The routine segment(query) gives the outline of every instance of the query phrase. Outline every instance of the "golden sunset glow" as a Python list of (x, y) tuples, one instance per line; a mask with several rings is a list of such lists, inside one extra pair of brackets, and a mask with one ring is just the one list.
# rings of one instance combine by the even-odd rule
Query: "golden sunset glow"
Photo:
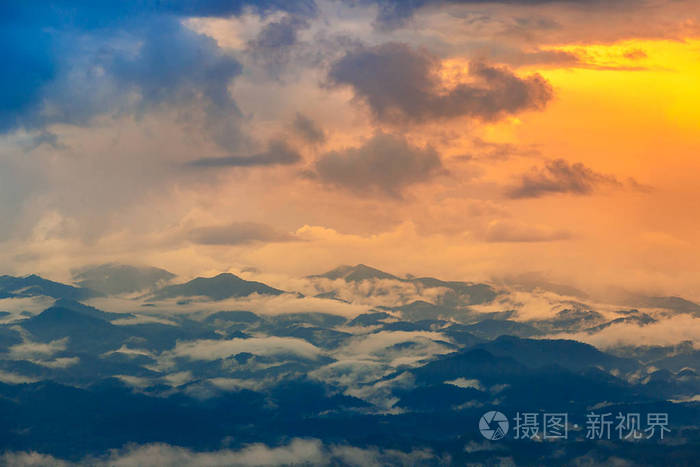
[[(94, 55), (89, 70), (41, 88), (40, 98), (18, 116), (3, 144), (9, 155), (32, 149), (33, 157), (14, 157), (6, 163), (8, 181), (39, 172), (44, 179), (41, 191), (26, 183), (12, 209), (15, 234), (6, 233), (5, 261), (24, 273), (39, 264), (59, 277), (68, 275), (67, 263), (78, 255), (81, 261), (126, 261), (131, 257), (165, 262), (185, 277), (204, 271), (261, 269), (279, 274), (306, 274), (339, 263), (370, 263), (406, 273), (423, 269), (448, 276), (486, 279), (535, 271), (578, 286), (603, 289), (613, 281), (628, 289), (648, 288), (700, 298), (700, 291), (691, 277), (700, 272), (700, 252), (692, 246), (700, 233), (694, 210), (700, 199), (696, 179), (700, 164), (700, 41), (693, 15), (697, 7), (686, 2), (650, 2), (637, 10), (611, 4), (594, 13), (554, 2), (539, 6), (448, 2), (443, 6), (416, 9), (407, 21), (380, 27), (374, 21), (394, 8), (321, 1), (314, 19), (291, 19), (283, 13), (260, 17), (253, 9), (234, 16), (183, 18), (178, 25), (197, 37), (209, 58), (195, 55), (158, 64), (135, 63), (115, 71), (108, 67), (132, 60), (140, 42), (116, 41), (113, 47), (120, 60), (110, 61)], [(203, 233), (238, 225), (259, 225), (268, 240), (198, 241)], [(59, 70), (82, 70), (86, 57), (66, 57)], [(203, 71), (192, 78), (181, 71), (197, 62)], [(272, 47), (282, 37), (290, 43)]]
[(474, 466), (698, 466), (700, 439), (700, 0), (49, 0), (42, 2), (0, 1), (0, 456), (0, 466)]

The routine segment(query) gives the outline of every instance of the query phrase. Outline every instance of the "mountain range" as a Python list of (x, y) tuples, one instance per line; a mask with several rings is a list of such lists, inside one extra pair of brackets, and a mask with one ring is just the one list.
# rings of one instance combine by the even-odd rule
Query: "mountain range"
[[(534, 315), (522, 292), (490, 284), (393, 275), (365, 265), (344, 266), (296, 282), (301, 289), (292, 291), (228, 273), (181, 282), (162, 269), (106, 265), (76, 273), (74, 284), (63, 284), (36, 276), (0, 277), (0, 445), (4, 451), (33, 451), (76, 462), (129, 446), (162, 443), (198, 451), (241, 449), (253, 442), (282, 447), (292, 439), (315, 439), (323, 443), (403, 453), (425, 452), (422, 464), (459, 463), (496, 464), (506, 457), (520, 464), (573, 464), (589, 457), (604, 459), (614, 456), (636, 465), (664, 457), (691, 466), (700, 447), (700, 352), (695, 341), (631, 342), (624, 337), (679, 320), (685, 326), (697, 325), (696, 303), (671, 297), (632, 302), (622, 308), (614, 304), (586, 303), (548, 291), (530, 292), (537, 309)], [(518, 412), (566, 412), (572, 427), (570, 439), (546, 443), (514, 439), (512, 430), (503, 441), (486, 441), (479, 431), (479, 417), (489, 410), (499, 410), (512, 420)], [(585, 435), (586, 417), (592, 410), (616, 413), (667, 413), (672, 441), (589, 440)]]

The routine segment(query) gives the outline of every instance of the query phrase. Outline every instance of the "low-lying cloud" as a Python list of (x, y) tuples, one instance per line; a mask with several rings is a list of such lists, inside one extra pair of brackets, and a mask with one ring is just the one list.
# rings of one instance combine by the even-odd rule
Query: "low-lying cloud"
[(220, 466), (337, 465), (361, 465), (370, 466), (393, 465), (415, 465), (437, 461), (433, 453), (427, 450), (415, 450), (408, 452), (370, 447), (362, 448), (345, 445), (327, 445), (316, 439), (302, 439), (294, 438), (287, 445), (269, 446), (261, 443), (251, 444), (237, 450), (224, 449), (218, 451), (196, 452), (186, 448), (164, 444), (133, 445), (121, 450), (114, 450), (108, 455), (101, 458), (88, 457), (76, 463), (63, 460), (36, 452), (6, 452), (0, 456), (1, 464), (13, 467), (36, 465), (58, 467), (97, 466), (130, 467), (128, 466), (154, 467), (166, 465), (176, 465), (184, 467), (191, 467), (205, 465), (213, 467)]
[(264, 356), (293, 354), (308, 359), (315, 359), (322, 353), (317, 347), (301, 339), (281, 337), (261, 337), (244, 339), (237, 338), (229, 340), (202, 340), (187, 342), (178, 342), (172, 352), (173, 356), (189, 358), (193, 360), (215, 360), (224, 358), (244, 352)]

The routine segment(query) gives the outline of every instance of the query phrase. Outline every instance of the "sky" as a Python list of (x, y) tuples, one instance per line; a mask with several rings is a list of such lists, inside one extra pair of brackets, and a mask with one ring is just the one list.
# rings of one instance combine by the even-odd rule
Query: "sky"
[(98, 2), (61, 0), (33, 10), (27, 3), (0, 5), (0, 46), (4, 52), (0, 88), (0, 261), (7, 274), (37, 273), (60, 281), (84, 265), (114, 262), (160, 266), (184, 277), (250, 270), (291, 277), (322, 272), (341, 264), (365, 263), (398, 274), (435, 275), (445, 279), (498, 281), (532, 277), (602, 293), (620, 289), (700, 300), (700, 219), (697, 207), (700, 203), (700, 3), (690, 0), (595, 1), (511, 0), (502, 2), (445, 0), (178, 1)]

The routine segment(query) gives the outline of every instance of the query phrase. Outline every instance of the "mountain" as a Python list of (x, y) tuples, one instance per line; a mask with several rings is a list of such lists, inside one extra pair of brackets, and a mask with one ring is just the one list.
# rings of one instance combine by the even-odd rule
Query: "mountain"
[(67, 308), (55, 306), (47, 309), (38, 315), (21, 322), (21, 327), (30, 332), (34, 338), (44, 342), (52, 341), (68, 337), (69, 350), (82, 352), (89, 352), (94, 354), (118, 348), (130, 335), (129, 331), (120, 326), (116, 326), (111, 324), (99, 315), (95, 315)]
[(100, 319), (108, 321), (112, 320), (129, 318), (133, 318), (135, 316), (130, 313), (123, 313), (105, 312), (94, 307), (89, 306), (75, 300), (64, 298), (60, 298), (54, 302), (54, 307), (65, 308), (86, 316)]
[(262, 295), (282, 295), (284, 291), (270, 287), (265, 284), (258, 282), (245, 280), (231, 273), (223, 273), (211, 278), (197, 278), (186, 283), (167, 286), (155, 292), (150, 298), (154, 300), (159, 300), (182, 297), (206, 297), (212, 300), (221, 300), (234, 297), (245, 297), (255, 293)]
[(492, 341), (476, 345), (475, 348), (482, 349), (497, 357), (509, 357), (526, 366), (534, 368), (554, 365), (558, 365), (571, 370), (579, 370), (594, 367), (599, 367), (609, 369), (623, 369), (627, 371), (635, 370), (640, 366), (632, 360), (616, 357), (600, 351), (591, 345), (571, 340), (560, 339), (556, 340), (519, 338), (514, 336), (503, 335)]
[(666, 297), (645, 297), (640, 299), (632, 305), (639, 306), (669, 309), (681, 313), (685, 313), (693, 315), (696, 317), (700, 317), (700, 305), (680, 297), (670, 296)]
[(553, 317), (542, 320), (531, 321), (530, 324), (543, 331), (550, 332), (554, 332), (566, 330), (570, 332), (592, 328), (604, 322), (604, 317), (598, 312), (591, 310), (571, 308), (567, 308), (556, 313)]
[(395, 276), (390, 274), (363, 264), (359, 264), (354, 266), (342, 265), (334, 269), (323, 274), (308, 276), (311, 278), (324, 278), (332, 280), (344, 279), (347, 282), (359, 282), (365, 280), (379, 279), (398, 280), (403, 280)]
[[(315, 300), (281, 300), (273, 307), (263, 301), (209, 302), (196, 307), (176, 307), (149, 299), (203, 297), (213, 300), (257, 294), (279, 295), (284, 291), (228, 274), (164, 286), (145, 295), (82, 302), (70, 296), (86, 290), (36, 278), (3, 278), (4, 290), (14, 295), (37, 293), (58, 295), (55, 304), (42, 312), (24, 306), (45, 300), (6, 300), (7, 314), (0, 316), (0, 449), (57, 455), (67, 459), (100, 458), (127, 445), (164, 444), (192, 450), (235, 449), (261, 442), (277, 448), (292, 439), (315, 440), (326, 446), (371, 447), (372, 457), (356, 455), (356, 464), (402, 465), (385, 457), (387, 452), (435, 454), (425, 463), (404, 459), (410, 465), (469, 465), (499, 465), (499, 459), (514, 459), (516, 465), (577, 465), (585, 452), (605, 452), (599, 464), (614, 455), (621, 455), (633, 465), (648, 465), (647, 456), (675, 455), (683, 461), (664, 465), (691, 465), (700, 446), (699, 351), (692, 340), (662, 347), (640, 343), (600, 349), (583, 342), (547, 337), (557, 333), (595, 338), (596, 332), (675, 319), (667, 310), (603, 308), (554, 297), (540, 308), (537, 320), (530, 319), (518, 302), (529, 297), (481, 284), (410, 276), (402, 278), (359, 264), (326, 273), (344, 283), (337, 289), (373, 290), (372, 294), (344, 302)], [(503, 441), (486, 442), (479, 430), (479, 419), (489, 410), (500, 410), (514, 426), (516, 413), (568, 413), (571, 439), (546, 442), (515, 441), (513, 427)], [(654, 439), (637, 442), (586, 440), (586, 416), (591, 412), (640, 413), (643, 425), (649, 413), (669, 413), (669, 442)], [(466, 305), (478, 300), (493, 300), (487, 308)], [(34, 464), (52, 465), (40, 457)], [(1, 452), (0, 465), (9, 464)], [(142, 284), (140, 276), (130, 284)]]
[(464, 326), (464, 330), (478, 337), (489, 339), (493, 339), (503, 335), (512, 335), (522, 337), (529, 337), (541, 334), (539, 330), (528, 324), (510, 320), (500, 320), (487, 318), (470, 325)]
[(153, 289), (160, 285), (173, 279), (175, 275), (163, 269), (152, 267), (141, 267), (112, 263), (92, 266), (73, 271), (73, 279), (78, 286), (91, 289), (109, 295), (138, 292)]
[(0, 298), (26, 297), (39, 296), (46, 296), (54, 298), (63, 298), (75, 300), (80, 300), (99, 295), (99, 293), (86, 288), (79, 288), (45, 279), (39, 276), (33, 274), (23, 277), (17, 277), (6, 275), (0, 276)]
[(443, 297), (443, 302), (448, 303), (464, 303), (470, 305), (488, 303), (494, 300), (498, 294), (490, 285), (467, 282), (455, 281), (444, 281), (429, 277), (423, 277), (419, 278), (414, 278), (406, 279), (406, 281), (418, 285), (423, 288), (446, 288), (452, 292)]
[(323, 274), (307, 276), (311, 279), (319, 279), (342, 280), (353, 283), (376, 280), (387, 280), (413, 284), (417, 290), (436, 288), (447, 289), (448, 293), (441, 298), (442, 302), (447, 305), (472, 305), (492, 302), (498, 294), (492, 285), (458, 281), (445, 281), (430, 277), (410, 277), (402, 278), (363, 264), (353, 266), (343, 265)]
[(474, 319), (474, 313), (466, 309), (442, 305), (437, 305), (420, 300), (408, 304), (397, 307), (391, 308), (392, 311), (399, 312), (402, 319), (408, 321), (420, 321), (428, 319), (436, 320), (445, 319), (453, 319), (459, 322), (468, 322)]

